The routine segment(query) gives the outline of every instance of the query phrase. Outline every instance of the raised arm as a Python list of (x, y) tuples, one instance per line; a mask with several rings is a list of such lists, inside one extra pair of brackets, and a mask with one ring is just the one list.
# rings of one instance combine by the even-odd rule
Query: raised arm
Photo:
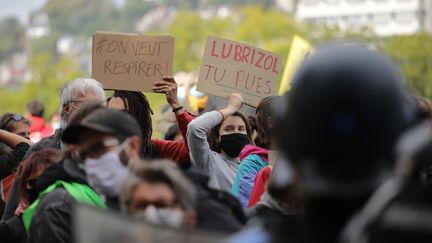
[(184, 143), (186, 150), (188, 150), (187, 145), (187, 140), (186, 133), (188, 124), (196, 117), (184, 110), (180, 103), (177, 96), (177, 84), (173, 77), (169, 76), (164, 76), (162, 81), (156, 82), (154, 84), (153, 90), (158, 93), (165, 93), (167, 102), (169, 104), (176, 117), (177, 125), (185, 142)]
[(5, 144), (9, 147), (13, 149), (14, 148), (20, 143), (26, 143), (29, 145), (33, 144), (31, 142), (31, 141), (25, 138), (10, 132), (0, 129), (0, 141)]
[(32, 143), (27, 139), (15, 134), (8, 132), (4, 130), (0, 130), (0, 141), (4, 143), (12, 149), (13, 149), (11, 153), (0, 156), (0, 180), (5, 178), (14, 172), (17, 167), (23, 158)]

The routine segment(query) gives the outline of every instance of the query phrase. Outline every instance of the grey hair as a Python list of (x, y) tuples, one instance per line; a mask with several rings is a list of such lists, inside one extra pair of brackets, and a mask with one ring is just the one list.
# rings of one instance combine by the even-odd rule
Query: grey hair
[(85, 96), (88, 92), (93, 93), (100, 96), (105, 101), (105, 95), (102, 84), (97, 81), (97, 80), (89, 78), (77, 78), (64, 86), (61, 92), (60, 103), (61, 124), (61, 128), (65, 128), (67, 124), (66, 117), (64, 110), (65, 105), (78, 98)]
[(120, 193), (120, 199), (122, 211), (126, 212), (132, 196), (133, 192), (140, 182), (159, 183), (169, 183), (169, 187), (172, 189), (178, 200), (182, 208), (187, 212), (192, 212), (196, 211), (196, 191), (194, 186), (184, 174), (180, 170), (174, 162), (167, 160), (156, 160), (152, 162), (144, 162), (136, 169), (130, 172), (130, 174), (125, 180), (122, 185), (122, 189)]

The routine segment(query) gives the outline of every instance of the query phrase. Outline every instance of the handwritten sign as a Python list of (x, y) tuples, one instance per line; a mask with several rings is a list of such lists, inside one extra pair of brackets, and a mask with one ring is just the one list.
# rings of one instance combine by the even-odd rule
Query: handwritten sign
[(162, 76), (167, 75), (172, 75), (172, 71), (174, 46), (174, 37), (170, 36), (146, 36), (134, 34), (101, 32), (98, 32), (93, 35), (92, 60), (92, 77), (102, 83), (105, 89), (127, 90), (134, 91), (152, 91), (153, 82), (162, 80)]
[(242, 93), (244, 98), (245, 103), (256, 107), (263, 98), (276, 94), (279, 74), (282, 60), (279, 56), (251, 45), (209, 36), (207, 39), (203, 60), (199, 75), (197, 87), (198, 90), (204, 92), (218, 96), (228, 98), (230, 93), (237, 92)]

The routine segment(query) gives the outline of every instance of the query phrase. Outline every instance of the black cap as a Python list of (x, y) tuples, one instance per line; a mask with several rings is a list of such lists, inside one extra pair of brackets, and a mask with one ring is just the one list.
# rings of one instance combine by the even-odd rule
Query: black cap
[(97, 110), (93, 113), (84, 118), (79, 125), (75, 125), (69, 126), (65, 129), (62, 135), (62, 141), (68, 144), (76, 144), (80, 142), (81, 135), (85, 132), (89, 130), (112, 135), (122, 141), (127, 138), (135, 135), (142, 137), (142, 132), (140, 127), (137, 121), (131, 116), (127, 113), (113, 109), (107, 108)]

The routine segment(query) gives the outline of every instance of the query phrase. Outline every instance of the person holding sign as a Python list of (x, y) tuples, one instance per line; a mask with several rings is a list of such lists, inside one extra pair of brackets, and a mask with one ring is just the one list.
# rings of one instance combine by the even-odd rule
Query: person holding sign
[(177, 124), (184, 140), (185, 141), (171, 141), (156, 139), (151, 139), (152, 131), (152, 126), (151, 115), (153, 112), (145, 95), (141, 92), (127, 91), (122, 91), (116, 90), (113, 95), (109, 100), (108, 107), (125, 111), (134, 117), (140, 125), (143, 132), (143, 147), (144, 157), (151, 158), (151, 159), (160, 158), (170, 159), (174, 161), (180, 166), (186, 166), (190, 164), (189, 152), (186, 141), (186, 131), (188, 123), (195, 118), (192, 114), (186, 112), (180, 104), (177, 95), (177, 84), (173, 77), (164, 76), (162, 81), (155, 82), (154, 85), (153, 90), (158, 93), (164, 93), (168, 102), (176, 116)]
[(194, 120), (188, 125), (187, 132), (187, 139), (192, 163), (200, 169), (210, 174), (210, 179), (209, 186), (213, 188), (229, 192), (240, 164), (239, 154), (245, 145), (251, 143), (251, 129), (245, 116), (238, 112), (243, 103), (243, 98), (241, 94), (237, 93), (232, 93), (227, 107), (218, 111), (207, 112)]

